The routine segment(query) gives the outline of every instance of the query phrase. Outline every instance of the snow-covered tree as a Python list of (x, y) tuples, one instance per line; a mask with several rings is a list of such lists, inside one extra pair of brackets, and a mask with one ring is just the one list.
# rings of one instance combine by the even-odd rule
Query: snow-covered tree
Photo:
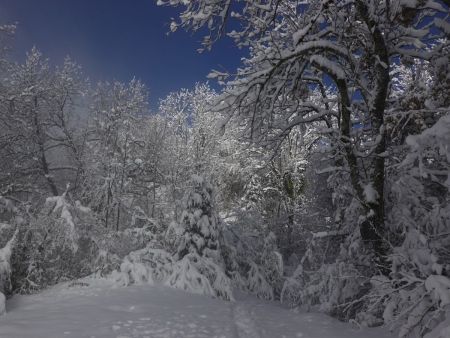
[(192, 187), (186, 196), (185, 210), (182, 214), (180, 227), (182, 230), (179, 237), (173, 270), (166, 282), (167, 285), (197, 293), (218, 297), (228, 300), (233, 299), (230, 279), (225, 273), (225, 268), (220, 248), (219, 237), (219, 222), (214, 208), (213, 191), (211, 184), (201, 176), (193, 175), (191, 181)]
[[(247, 125), (246, 134), (260, 142), (272, 141), (276, 144), (287, 136), (293, 128), (299, 124), (320, 121), (330, 130), (328, 134), (336, 151), (336, 166), (349, 172), (349, 180), (355, 197), (361, 204), (361, 218), (359, 225), (361, 236), (367, 248), (373, 252), (379, 268), (387, 275), (386, 250), (383, 240), (385, 230), (384, 217), (384, 201), (386, 138), (385, 118), (389, 105), (387, 101), (390, 85), (390, 69), (392, 65), (410, 59), (430, 60), (444, 54), (446, 27), (448, 19), (442, 17), (449, 9), (437, 1), (403, 3), (371, 1), (333, 2), (326, 0), (317, 0), (305, 2), (289, 1), (245, 1), (241, 3), (230, 1), (219, 2), (203, 1), (168, 1), (160, 0), (159, 5), (185, 6), (178, 22), (172, 22), (172, 31), (181, 26), (195, 31), (206, 25), (210, 32), (203, 41), (203, 46), (208, 49), (221, 35), (226, 34), (235, 40), (239, 46), (249, 47), (250, 54), (233, 79), (227, 82), (228, 88), (222, 102), (222, 108), (239, 116)], [(361, 144), (352, 134), (352, 123), (357, 117), (370, 123), (370, 140)], [(331, 84), (334, 89), (331, 97), (322, 89), (323, 96), (321, 102), (313, 103), (305, 99), (310, 88), (324, 88)], [(226, 26), (228, 20), (237, 20), (241, 25), (242, 29), (227, 31)], [(229, 75), (214, 71), (210, 76), (222, 80)], [(366, 171), (361, 167), (360, 162), (365, 162)]]
[(84, 183), (85, 187), (84, 200), (96, 211), (102, 214), (102, 219), (105, 227), (112, 227), (118, 230), (121, 225), (121, 218), (127, 216), (127, 210), (132, 207), (133, 197), (129, 188), (135, 174), (143, 164), (139, 154), (144, 145), (137, 128), (140, 120), (147, 112), (147, 92), (143, 84), (136, 80), (132, 80), (128, 85), (119, 82), (109, 83), (100, 83), (93, 94), (93, 103), (91, 110), (94, 117), (85, 155), (86, 168), (88, 172)]
[(16, 64), (9, 66), (8, 75), (4, 80), (5, 92), (1, 104), (1, 117), (0, 122), (3, 145), (1, 149), (2, 163), (2, 173), (0, 177), (0, 190), (3, 195), (9, 195), (21, 199), (42, 198), (39, 194), (48, 192), (57, 196), (67, 183), (72, 183), (73, 188), (77, 186), (77, 179), (82, 169), (81, 155), (82, 149), (81, 133), (77, 134), (74, 123), (76, 103), (82, 96), (84, 92), (84, 83), (78, 66), (69, 59), (65, 60), (63, 66), (52, 70), (47, 61), (37, 49), (33, 48), (28, 54), (24, 64)]
[(182, 198), (191, 174), (195, 174), (210, 177), (214, 174), (217, 163), (218, 130), (216, 121), (217, 115), (212, 112), (212, 107), (216, 94), (207, 84), (197, 84), (192, 90), (184, 89), (171, 93), (165, 98), (160, 101), (159, 113), (166, 122), (165, 131), (165, 159), (163, 164), (165, 180), (169, 187), (170, 200), (174, 207), (175, 218), (178, 218), (182, 207), (179, 202)]
[(213, 191), (212, 185), (202, 177), (197, 175), (193, 175), (191, 181), (192, 187), (187, 196), (185, 209), (181, 216), (181, 226), (184, 230), (179, 241), (177, 252), (178, 259), (181, 259), (189, 253), (193, 253), (220, 261), (220, 249), (218, 241), (219, 235), (219, 222), (214, 208)]
[(96, 230), (98, 221), (92, 211), (71, 198), (68, 186), (62, 196), (52, 196), (47, 198), (41, 210), (17, 227), (17, 240), (11, 256), (12, 274), (12, 290), (16, 293), (29, 293), (36, 292), (62, 281), (70, 280), (91, 274), (95, 269), (95, 261), (99, 252), (99, 247), (96, 241), (100, 234)]
[(450, 289), (450, 237), (448, 233), (450, 226), (450, 179), (450, 155), (449, 151), (450, 137), (450, 115), (447, 114), (439, 119), (433, 126), (416, 135), (409, 135), (405, 140), (410, 151), (392, 176), (392, 195), (390, 201), (393, 205), (389, 221), (392, 233), (391, 243), (394, 247), (390, 256), (392, 274), (390, 279), (379, 278), (375, 292), (379, 298), (378, 304), (372, 304), (371, 310), (379, 310), (378, 306), (383, 305), (383, 318), (387, 323), (400, 327), (400, 337), (407, 337), (414, 334), (422, 336), (442, 320), (448, 310)]
[[(323, 304), (326, 311), (348, 318), (354, 318), (359, 309), (371, 303), (362, 296), (381, 286), (372, 277), (392, 279), (398, 270), (405, 269), (415, 276), (412, 252), (423, 251), (427, 268), (433, 260), (437, 267), (445, 266), (446, 256), (435, 255), (445, 250), (439, 240), (434, 251), (429, 249), (428, 239), (419, 235), (422, 224), (395, 230), (399, 220), (422, 223), (420, 213), (428, 215), (429, 209), (442, 211), (441, 205), (447, 196), (443, 161), (432, 154), (427, 164), (405, 145), (412, 142), (411, 135), (430, 132), (439, 117), (449, 113), (448, 88), (448, 46), (449, 1), (379, 1), (373, 0), (337, 1), (321, 0), (301, 1), (279, 0), (259, 1), (172, 1), (158, 0), (159, 5), (182, 6), (182, 14), (171, 25), (172, 32), (180, 27), (197, 31), (208, 30), (203, 42), (203, 49), (210, 49), (220, 36), (227, 35), (249, 52), (235, 75), (216, 71), (209, 75), (226, 86), (216, 108), (234, 118), (244, 137), (278, 154), (284, 141), (301, 125), (314, 125), (318, 133), (316, 147), (326, 152), (328, 167), (320, 171), (327, 173), (336, 215), (328, 224), (320, 225), (325, 231), (309, 233), (315, 239), (305, 254), (294, 278), (299, 283), (298, 294), (303, 304)], [(420, 302), (414, 297), (401, 299), (396, 307), (410, 310), (404, 335), (426, 323), (432, 302)], [(412, 172), (440, 163), (429, 182), (422, 182), (419, 174), (412, 186), (400, 188), (398, 184), (412, 174), (399, 171), (399, 164), (412, 156), (418, 165), (410, 163)], [(430, 270), (432, 282), (424, 287), (435, 302), (443, 287), (436, 286), (446, 284), (445, 270)], [(395, 265), (399, 242), (414, 247), (406, 260)], [(440, 148), (437, 138), (423, 136), (430, 141), (425, 152)], [(367, 315), (365, 323), (380, 323), (380, 313), (371, 319)], [(442, 220), (436, 215), (431, 227), (438, 228)], [(410, 213), (418, 203), (422, 203), (419, 214)], [(441, 121), (436, 129), (448, 131), (446, 124)], [(396, 286), (403, 290), (404, 273), (401, 282)], [(424, 286), (422, 277), (413, 281)], [(407, 315), (401, 310), (396, 318)], [(307, 264), (314, 270), (307, 272)], [(439, 316), (446, 311), (439, 308)], [(424, 335), (428, 327), (418, 334)], [(400, 179), (394, 184), (393, 177)]]

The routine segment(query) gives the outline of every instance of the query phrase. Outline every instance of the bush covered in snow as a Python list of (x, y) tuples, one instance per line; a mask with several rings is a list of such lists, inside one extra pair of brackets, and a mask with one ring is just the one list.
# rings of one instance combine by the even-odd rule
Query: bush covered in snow
[(219, 265), (210, 258), (201, 256), (193, 252), (186, 255), (180, 260), (178, 260), (174, 263), (172, 272), (166, 281), (165, 285), (187, 291), (193, 293), (206, 295), (219, 298), (226, 300), (234, 300), (233, 295), (230, 278), (224, 273), (223, 266)]
[(123, 259), (118, 270), (114, 270), (108, 278), (112, 279), (120, 285), (127, 286), (133, 284), (147, 284), (152, 285), (156, 283), (161, 283), (167, 280), (168, 276), (172, 273), (173, 267), (173, 256), (164, 250), (149, 247), (132, 252)]
[(7, 198), (0, 196), (0, 289), (1, 297), (8, 296), (13, 292), (14, 270), (14, 255), (19, 244), (20, 231), (27, 222), (28, 220), (28, 215), (26, 211), (25, 205), (16, 206), (14, 202)]
[(353, 318), (362, 305), (360, 298), (367, 289), (366, 282), (367, 278), (360, 275), (360, 271), (353, 265), (345, 262), (338, 262), (340, 263), (325, 264), (315, 271), (304, 271), (302, 266), (300, 265), (293, 275), (287, 279), (283, 287), (281, 299), (282, 302), (291, 306), (299, 306), (304, 309), (325, 312), (335, 316), (343, 320), (348, 320)]
[[(149, 221), (142, 223), (140, 228), (128, 228), (122, 231), (107, 229), (100, 225), (98, 219), (92, 210), (81, 205), (80, 201), (74, 201), (66, 191), (63, 195), (48, 198), (40, 211), (35, 215), (29, 215), (26, 221), (17, 215), (12, 218), (17, 229), (17, 239), (12, 249), (11, 262), (11, 287), (8, 292), (28, 293), (35, 292), (62, 281), (80, 278), (94, 273), (99, 276), (105, 276), (115, 270), (119, 269), (125, 258), (130, 254), (129, 260), (136, 261), (139, 255), (138, 251), (150, 246), (154, 248), (161, 248), (161, 243), (154, 232), (155, 224)], [(12, 236), (13, 227), (5, 223), (1, 223), (1, 240)]]
[[(17, 240), (18, 229), (16, 229), (13, 234), (9, 239), (7, 243), (0, 249), (0, 316), (5, 312), (5, 303), (6, 299), (5, 294), (9, 294), (12, 288), (11, 281), (11, 258), (12, 252)], [(0, 223), (3, 227), (5, 226)]]
[(91, 237), (94, 233), (90, 231), (97, 222), (90, 212), (79, 205), (71, 202), (65, 192), (62, 196), (48, 198), (37, 216), (31, 218), (29, 223), (19, 227), (18, 242), (14, 250), (13, 261), (13, 287), (16, 292), (26, 293), (36, 291), (61, 281), (73, 279), (90, 274), (93, 268), (92, 259), (97, 255), (98, 249)]
[(450, 193), (450, 115), (445, 115), (438, 120), (436, 124), (417, 135), (409, 135), (406, 140), (409, 150), (393, 180), (392, 191), (392, 209), (389, 215), (390, 219), (391, 241), (393, 248), (390, 255), (391, 271), (390, 279), (382, 279), (383, 283), (377, 283), (373, 291), (377, 298), (371, 309), (378, 307), (385, 322), (399, 329), (400, 337), (423, 336), (448, 316), (450, 308)]
[[(293, 307), (298, 306), (305, 309), (312, 309), (325, 312), (344, 320), (353, 319), (361, 309), (364, 303), (360, 298), (370, 289), (369, 280), (376, 268), (370, 263), (371, 257), (365, 253), (362, 247), (359, 232), (355, 231), (352, 235), (348, 235), (346, 230), (333, 230), (313, 233), (310, 237), (307, 249), (299, 265), (292, 275), (286, 278), (281, 294), (281, 302)], [(351, 215), (353, 211), (349, 209), (345, 212)]]
[[(120, 236), (133, 234), (132, 238), (144, 240), (138, 244), (145, 244), (145, 247), (134, 250), (121, 259), (114, 270), (107, 277), (124, 286), (132, 284), (151, 284), (160, 283), (190, 292), (229, 300), (233, 298), (230, 278), (225, 274), (223, 260), (221, 254), (219, 240), (219, 222), (214, 210), (212, 186), (205, 180), (197, 175), (192, 177), (192, 189), (186, 193), (185, 208), (179, 223), (172, 222), (166, 231), (163, 238), (157, 236), (149, 231), (150, 228), (130, 229), (120, 233), (115, 233), (114, 236)], [(126, 242), (125, 248), (134, 248), (136, 244)], [(168, 252), (165, 248), (174, 249), (173, 254)], [(113, 256), (119, 258), (120, 254), (116, 252)], [(144, 237), (135, 236), (138, 234)], [(108, 252), (112, 252), (111, 248)]]
[(448, 232), (450, 228), (449, 170), (450, 152), (450, 115), (445, 115), (432, 127), (417, 135), (411, 135), (406, 140), (407, 146), (397, 149), (397, 155), (403, 158), (402, 162), (391, 169), (389, 192), (388, 227), (384, 241), (390, 246), (388, 259), (389, 265), (389, 275), (380, 274), (373, 259), (362, 247), (359, 231), (351, 230), (352, 221), (356, 218), (353, 213), (355, 209), (351, 207), (341, 213), (341, 229), (312, 234), (312, 238), (299, 266), (292, 276), (286, 279), (282, 292), (282, 301), (293, 306), (315, 307), (344, 319), (354, 319), (362, 325), (370, 326), (388, 324), (403, 337), (439, 336), (431, 331), (444, 332), (443, 325), (447, 321), (450, 308), (450, 237)]
[(246, 223), (241, 221), (230, 220), (223, 225), (225, 225), (221, 235), (222, 254), (226, 268), (226, 272), (232, 280), (235, 287), (264, 299), (273, 300), (279, 298), (284, 278), (284, 272), (283, 259), (277, 248), (275, 235), (269, 232), (266, 236), (262, 230), (255, 226), (248, 228)]
[[(12, 292), (13, 287), (11, 281), (12, 270), (11, 263), (11, 257), (18, 241), (19, 227), (24, 220), (20, 216), (20, 212), (19, 208), (15, 207), (13, 202), (5, 198), (0, 196), (0, 316), (6, 311), (5, 303), (6, 301), (6, 296), (9, 296)], [(3, 221), (7, 221), (9, 223), (3, 223)]]
[(132, 252), (138, 251), (149, 247), (162, 248), (163, 238), (154, 232), (154, 223), (149, 224), (145, 224), (140, 228), (130, 228), (120, 231), (109, 231), (106, 229), (96, 230), (93, 239), (96, 245), (99, 249), (99, 253), (95, 261), (95, 269), (98, 274), (104, 276), (108, 274), (114, 270), (118, 269), (123, 259)]

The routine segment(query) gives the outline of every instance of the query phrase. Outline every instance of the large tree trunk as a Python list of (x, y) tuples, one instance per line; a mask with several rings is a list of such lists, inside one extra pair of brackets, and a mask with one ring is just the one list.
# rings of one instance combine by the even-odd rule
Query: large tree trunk
[(373, 249), (380, 271), (385, 275), (389, 275), (389, 269), (386, 258), (385, 232), (384, 205), (385, 167), (386, 135), (384, 123), (384, 115), (390, 79), (389, 74), (389, 57), (388, 52), (383, 35), (376, 23), (368, 14), (369, 12), (366, 3), (360, 0), (356, 4), (357, 9), (371, 34), (373, 49), (367, 52), (372, 53), (375, 60), (374, 69), (374, 79), (375, 83), (373, 99), (372, 103), (369, 107), (369, 114), (374, 134), (374, 138), (377, 142), (373, 154), (372, 166), (369, 177), (369, 182), (375, 191), (375, 195), (373, 199), (363, 199), (363, 204), (366, 214), (366, 218), (360, 225), (361, 236), (366, 245)]

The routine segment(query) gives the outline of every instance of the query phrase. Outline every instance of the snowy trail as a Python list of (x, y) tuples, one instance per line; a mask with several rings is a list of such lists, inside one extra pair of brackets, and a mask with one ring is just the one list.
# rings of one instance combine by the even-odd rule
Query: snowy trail
[(238, 338), (259, 338), (261, 337), (258, 332), (257, 325), (246, 307), (242, 304), (238, 303), (233, 308), (233, 319), (236, 326), (236, 332)]
[(79, 286), (68, 288), (66, 283), (37, 295), (15, 297), (8, 304), (8, 313), (0, 318), (0, 338), (7, 338), (146, 338), (180, 338), (184, 337), (213, 338), (275, 338), (279, 337), (308, 338), (373, 338), (392, 337), (385, 331), (378, 329), (359, 330), (321, 314), (297, 313), (283, 308), (275, 303), (263, 302), (250, 297), (245, 297), (235, 302), (225, 302), (160, 286), (134, 286), (126, 288), (114, 288), (109, 284), (86, 287)]

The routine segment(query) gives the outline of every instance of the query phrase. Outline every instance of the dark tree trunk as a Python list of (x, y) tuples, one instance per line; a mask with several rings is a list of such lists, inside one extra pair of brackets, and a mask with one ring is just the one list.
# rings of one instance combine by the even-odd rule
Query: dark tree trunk
[(374, 20), (368, 16), (369, 11), (365, 2), (360, 0), (356, 4), (357, 10), (370, 31), (373, 45), (373, 50), (369, 50), (368, 53), (373, 53), (374, 65), (374, 74), (375, 88), (373, 102), (369, 108), (369, 115), (371, 119), (372, 129), (378, 142), (374, 150), (373, 155), (372, 166), (369, 179), (376, 193), (375, 199), (368, 201), (363, 200), (363, 205), (366, 212), (366, 219), (360, 226), (361, 237), (368, 247), (373, 249), (377, 263), (381, 272), (385, 275), (389, 275), (389, 269), (386, 258), (387, 254), (387, 250), (384, 238), (385, 233), (384, 204), (385, 168), (386, 134), (384, 123), (384, 115), (390, 80), (389, 73), (389, 56), (382, 32)]

